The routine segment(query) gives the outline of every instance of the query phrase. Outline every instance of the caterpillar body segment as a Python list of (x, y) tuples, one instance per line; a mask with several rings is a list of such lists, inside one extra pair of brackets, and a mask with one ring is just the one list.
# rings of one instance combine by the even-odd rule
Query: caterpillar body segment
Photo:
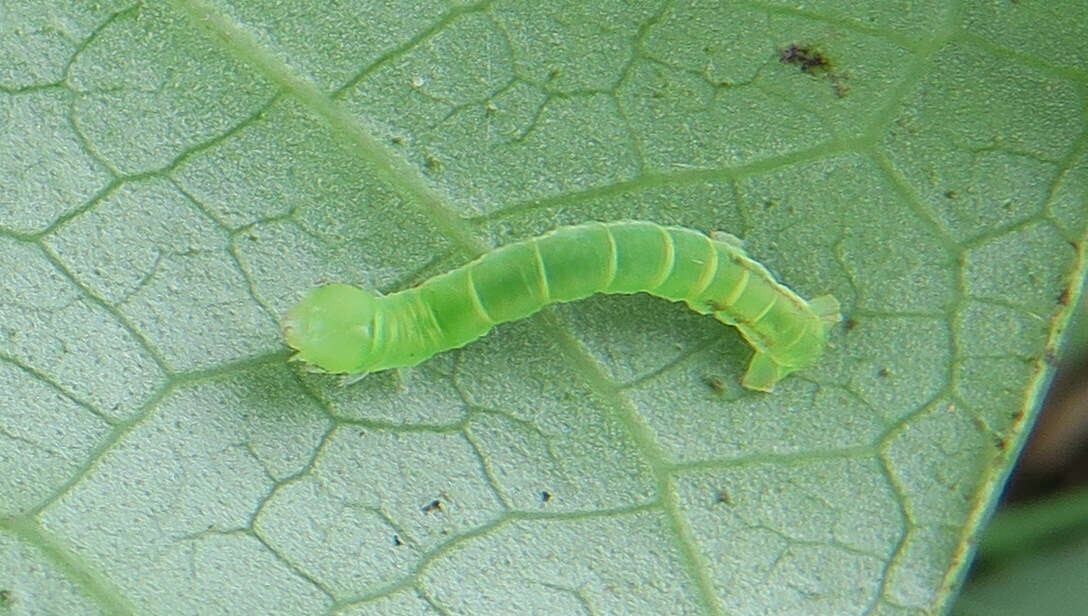
[(552, 303), (574, 301), (598, 293), (644, 293), (683, 303), (700, 313), (737, 328), (755, 352), (741, 385), (766, 392), (788, 374), (812, 365), (825, 348), (829, 330), (840, 319), (838, 302), (829, 295), (807, 302), (774, 278), (767, 269), (747, 255), (734, 236), (715, 238), (691, 229), (639, 221), (591, 223), (559, 228), (545, 235), (500, 247), (461, 267), (432, 278), (416, 287), (381, 297), (352, 286), (337, 284), (317, 288), (288, 312), (283, 325), (288, 345), (298, 351), (295, 358), (328, 372), (360, 374), (421, 363), (438, 352), (462, 346), (486, 334), (494, 325), (524, 318)]

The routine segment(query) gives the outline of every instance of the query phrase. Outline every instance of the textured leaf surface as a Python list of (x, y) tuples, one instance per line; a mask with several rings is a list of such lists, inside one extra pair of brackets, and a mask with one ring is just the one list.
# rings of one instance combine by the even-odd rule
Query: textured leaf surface
[[(1086, 4), (1082, 2), (684, 2), (278, 3), (214, 1), (57, 3), (16, 0), (0, 7), (0, 614), (923, 614), (943, 611), (954, 595), (976, 534), (1031, 423), (1040, 386), (1081, 280), (1088, 211)], [(349, 388), (287, 366), (277, 318), (312, 285), (336, 279), (387, 292), (413, 284), (497, 245), (568, 223), (627, 218), (733, 232), (782, 280), (807, 297), (833, 292), (848, 315), (824, 361), (764, 396), (738, 387), (749, 350), (731, 329), (647, 296), (601, 297), (553, 309), (398, 375), (381, 373)]]

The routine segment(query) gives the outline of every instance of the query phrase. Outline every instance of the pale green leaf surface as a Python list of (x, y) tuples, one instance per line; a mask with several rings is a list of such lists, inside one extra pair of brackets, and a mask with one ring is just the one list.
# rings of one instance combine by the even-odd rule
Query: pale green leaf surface
[[(0, 613), (450, 615), (515, 614), (926, 614), (944, 611), (954, 596), (976, 535), (1030, 424), (1055, 346), (1081, 283), (1088, 214), (1087, 9), (1080, 0), (949, 2), (641, 2), (321, 3), (200, 0), (53, 3), (17, 0), (0, 6)], [(742, 390), (737, 382), (750, 353), (735, 332), (680, 307), (647, 297), (601, 297), (557, 307), (420, 366), (346, 387), (288, 364), (276, 321), (308, 288), (325, 281), (347, 281), (384, 292), (409, 286), (495, 246), (567, 223), (628, 218), (730, 231), (788, 284), (807, 297), (833, 292), (848, 315), (821, 364), (784, 380), (771, 395)], [(778, 60), (791, 43), (819, 53), (830, 63), (807, 72)]]

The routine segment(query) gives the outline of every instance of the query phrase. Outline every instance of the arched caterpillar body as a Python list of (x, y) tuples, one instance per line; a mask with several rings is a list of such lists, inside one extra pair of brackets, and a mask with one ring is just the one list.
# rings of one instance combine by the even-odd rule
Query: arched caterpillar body
[(840, 320), (838, 300), (828, 294), (808, 302), (774, 279), (766, 268), (746, 255), (737, 239), (724, 233), (710, 237), (695, 230), (640, 221), (623, 221), (562, 227), (544, 235), (498, 248), (463, 266), (391, 295), (379, 296), (350, 285), (334, 284), (317, 288), (288, 312), (283, 326), (287, 344), (298, 352), (293, 358), (332, 373), (364, 373), (419, 364), (438, 352), (462, 346), (484, 335), (496, 324), (521, 319), (552, 303), (572, 301), (598, 293), (644, 293), (686, 304), (693, 310), (737, 328), (756, 351), (741, 382), (746, 388), (768, 391), (786, 375), (814, 364), (824, 349), (831, 326)]

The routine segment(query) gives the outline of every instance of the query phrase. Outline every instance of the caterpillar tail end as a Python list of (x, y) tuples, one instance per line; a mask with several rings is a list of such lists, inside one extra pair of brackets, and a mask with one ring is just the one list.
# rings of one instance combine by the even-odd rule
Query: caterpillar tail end
[(829, 330), (842, 319), (839, 301), (829, 294), (812, 299), (808, 305), (819, 320), (816, 323), (819, 331), (815, 332), (817, 345), (809, 345), (809, 353), (784, 364), (777, 361), (768, 352), (757, 350), (752, 358), (746, 372), (742, 378), (741, 383), (745, 388), (766, 392), (772, 391), (775, 384), (793, 372), (810, 366), (818, 358), (826, 344)]
[(793, 371), (780, 365), (769, 355), (763, 352), (756, 352), (751, 361), (741, 381), (742, 386), (749, 389), (765, 392), (771, 392), (775, 384)]
[(809, 302), (809, 306), (821, 320), (828, 329), (835, 324), (842, 320), (841, 309), (839, 301), (831, 295), (825, 295), (814, 298)]

